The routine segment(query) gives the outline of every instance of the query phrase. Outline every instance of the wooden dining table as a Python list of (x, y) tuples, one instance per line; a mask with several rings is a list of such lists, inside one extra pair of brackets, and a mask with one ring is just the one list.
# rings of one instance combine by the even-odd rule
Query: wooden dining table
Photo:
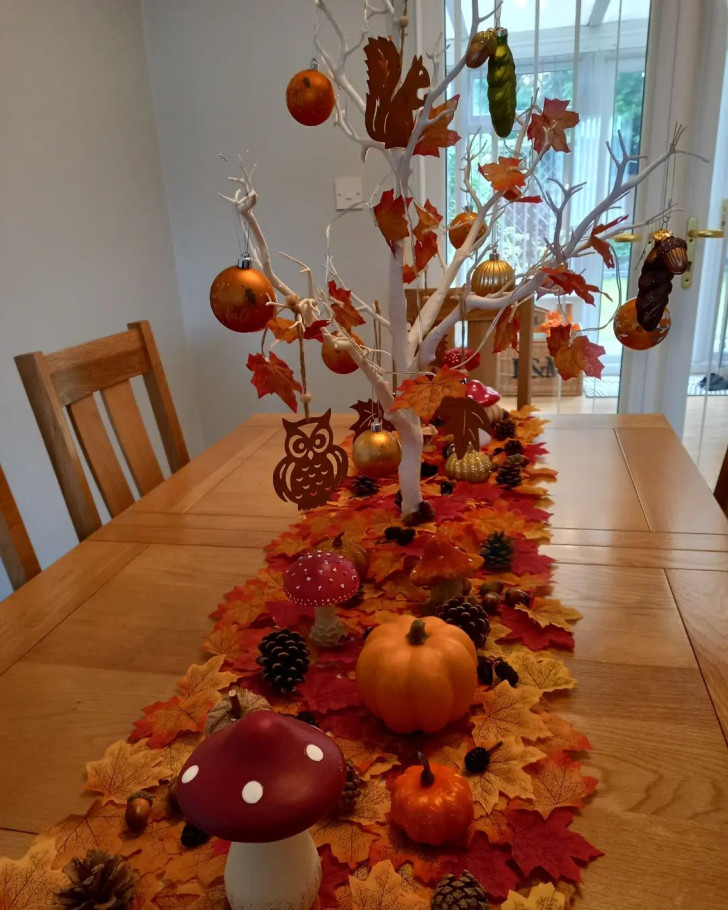
[[(554, 490), (551, 544), (543, 550), (556, 559), (555, 594), (584, 615), (576, 628), (576, 650), (567, 660), (578, 687), (551, 699), (555, 709), (587, 734), (594, 747), (584, 766), (601, 784), (573, 825), (606, 854), (586, 870), (578, 906), (590, 910), (663, 910), (667, 907), (726, 910), (728, 898), (728, 523), (684, 448), (662, 415), (566, 415), (553, 417), (545, 432), (549, 464), (561, 473)], [(126, 738), (145, 705), (169, 697), (189, 664), (202, 659), (201, 640), (211, 626), (208, 616), (228, 590), (255, 574), (264, 562), (263, 547), (296, 519), (296, 509), (274, 495), (271, 470), (282, 455), (284, 435), (278, 415), (255, 415), (0, 604), (0, 855), (20, 857), (36, 834), (68, 814), (86, 811), (91, 797), (82, 793), (85, 763), (100, 756), (111, 742)], [(345, 436), (351, 416), (333, 418), (338, 438)]]

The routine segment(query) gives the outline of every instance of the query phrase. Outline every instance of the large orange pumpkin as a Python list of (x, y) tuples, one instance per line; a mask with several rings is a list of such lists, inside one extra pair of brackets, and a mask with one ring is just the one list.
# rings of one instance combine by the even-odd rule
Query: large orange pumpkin
[(384, 623), (373, 630), (368, 637), (357, 662), (356, 676), (363, 703), (395, 733), (408, 733), (418, 730), (428, 733), (436, 732), (463, 715), (471, 704), (477, 684), (477, 655), (475, 647), (466, 633), (436, 617), (415, 618), (411, 616), (397, 616), (393, 621)]

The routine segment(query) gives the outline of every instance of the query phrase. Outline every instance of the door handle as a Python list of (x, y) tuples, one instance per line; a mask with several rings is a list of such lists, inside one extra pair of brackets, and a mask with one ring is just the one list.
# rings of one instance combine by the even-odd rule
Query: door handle
[(642, 235), (638, 233), (623, 232), (616, 235), (611, 238), (612, 242), (619, 243), (639, 243), (642, 239)]
[(696, 252), (695, 247), (698, 239), (723, 238), (725, 225), (728, 214), (728, 200), (724, 200), (721, 209), (721, 227), (716, 229), (702, 228), (698, 227), (699, 222), (697, 217), (693, 216), (688, 219), (686, 228), (688, 267), (687, 271), (683, 274), (681, 281), (682, 288), (687, 289), (692, 286), (693, 268)]

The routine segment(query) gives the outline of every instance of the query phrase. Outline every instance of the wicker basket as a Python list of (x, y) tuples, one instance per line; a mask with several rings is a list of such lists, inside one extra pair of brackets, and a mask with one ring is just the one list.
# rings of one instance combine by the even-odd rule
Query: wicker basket
[[(558, 383), (559, 377), (545, 340), (534, 339), (532, 347), (532, 397), (555, 396), (558, 392)], [(497, 390), (505, 397), (515, 396), (517, 392), (517, 385), (519, 362), (517, 353), (511, 349), (498, 353), (497, 358)], [(576, 378), (561, 382), (561, 395), (566, 396), (580, 396), (583, 391), (583, 373)]]

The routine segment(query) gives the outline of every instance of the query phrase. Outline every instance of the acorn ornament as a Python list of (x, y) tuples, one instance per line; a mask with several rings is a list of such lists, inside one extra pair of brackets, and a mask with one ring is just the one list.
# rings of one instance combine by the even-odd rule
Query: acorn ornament
[(645, 350), (655, 347), (665, 339), (671, 328), (671, 318), (669, 307), (665, 306), (657, 326), (651, 332), (645, 329), (638, 323), (636, 305), (636, 297), (626, 302), (618, 309), (614, 319), (613, 326), (614, 334), (623, 346), (633, 350)]
[(468, 67), (472, 69), (476, 69), (482, 66), (496, 51), (498, 44), (497, 36), (495, 29), (488, 29), (476, 33), (470, 41), (467, 48), (465, 58), (465, 62)]
[(451, 454), (446, 461), (445, 472), (448, 478), (467, 481), (473, 483), (481, 483), (487, 481), (492, 471), (492, 464), (487, 454), (479, 450), (475, 450), (471, 443), (463, 459), (458, 459), (455, 453)]
[(660, 229), (651, 236), (655, 244), (645, 258), (638, 281), (638, 293), (635, 299), (636, 317), (639, 324), (645, 331), (652, 332), (659, 329), (672, 287), (673, 277), (684, 273), (689, 266), (686, 241), (676, 237), (668, 230)]
[(217, 320), (229, 330), (241, 333), (247, 333), (261, 330), (275, 314), (276, 308), (273, 302), (276, 298), (273, 286), (264, 274), (251, 266), (249, 257), (242, 255), (237, 264), (220, 272), (212, 283), (210, 291), (210, 302), (213, 313)]
[(471, 291), (478, 296), (488, 296), (497, 294), (507, 290), (512, 290), (515, 286), (515, 272), (511, 265), (499, 257), (498, 253), (494, 251), (489, 258), (478, 265), (473, 272), (471, 278)]
[(394, 475), (398, 470), (402, 457), (402, 451), (398, 439), (390, 432), (382, 428), (381, 422), (375, 419), (368, 430), (360, 434), (353, 443), (352, 454), (353, 463), (359, 472), (365, 476), (374, 479), (384, 478)]
[(148, 792), (142, 790), (134, 793), (128, 797), (125, 812), (125, 821), (126, 825), (131, 832), (135, 834), (141, 833), (146, 827), (149, 820), (153, 798)]

